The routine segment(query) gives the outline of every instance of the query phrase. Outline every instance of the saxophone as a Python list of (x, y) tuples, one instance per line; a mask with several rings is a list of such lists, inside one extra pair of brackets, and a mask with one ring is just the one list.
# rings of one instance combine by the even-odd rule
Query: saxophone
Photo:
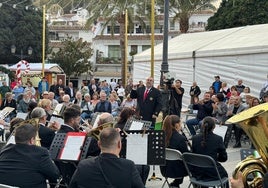
[(263, 187), (262, 183), (262, 179), (265, 173), (267, 173), (268, 161), (268, 103), (264, 103), (257, 106), (253, 107), (234, 116), (227, 120), (228, 123), (235, 123), (239, 125), (244, 131), (250, 139), (252, 143), (258, 152), (260, 157), (256, 158), (252, 156), (248, 157), (239, 163), (237, 165), (233, 173), (233, 177), (236, 178), (239, 171), (241, 171), (243, 176), (243, 182), (245, 188), (261, 188)]

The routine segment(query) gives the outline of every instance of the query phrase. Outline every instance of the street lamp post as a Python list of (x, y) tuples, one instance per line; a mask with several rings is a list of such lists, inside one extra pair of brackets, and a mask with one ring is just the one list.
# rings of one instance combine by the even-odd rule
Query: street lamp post
[(15, 56), (19, 58), (21, 59), (19, 60), (23, 60), (24, 58), (29, 56), (32, 55), (33, 50), (31, 46), (28, 47), (27, 51), (28, 55), (24, 55), (23, 53), (23, 49), (21, 47), (20, 54), (15, 54), (16, 52), (16, 47), (17, 46), (13, 45), (11, 47), (11, 53)]
[(168, 67), (168, 34), (169, 12), (169, 0), (165, 0), (164, 5), (164, 24), (163, 43), (163, 52), (161, 68), (160, 73), (161, 71), (160, 80), (160, 89), (162, 96), (162, 106), (163, 120), (169, 112), (169, 107), (170, 93), (169, 89), (166, 84), (165, 86), (164, 83), (164, 79), (165, 74), (169, 72)]

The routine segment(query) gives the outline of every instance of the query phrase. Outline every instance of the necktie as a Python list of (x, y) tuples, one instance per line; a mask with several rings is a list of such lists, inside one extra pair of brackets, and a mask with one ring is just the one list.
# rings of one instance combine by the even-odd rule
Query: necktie
[(145, 89), (147, 90), (144, 92), (144, 99), (145, 101), (148, 95), (149, 89)]

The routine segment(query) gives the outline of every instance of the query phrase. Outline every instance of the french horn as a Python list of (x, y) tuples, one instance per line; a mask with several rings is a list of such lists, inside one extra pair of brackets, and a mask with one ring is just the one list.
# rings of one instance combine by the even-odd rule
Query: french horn
[(247, 135), (258, 152), (258, 154), (261, 156), (256, 158), (257, 157), (250, 156), (240, 162), (236, 167), (233, 174), (233, 177), (236, 178), (239, 171), (241, 171), (243, 176), (243, 182), (245, 188), (261, 188), (263, 187), (262, 183), (262, 179), (265, 173), (267, 173), (268, 157), (268, 103), (264, 103), (244, 111), (234, 116), (227, 120), (228, 123), (237, 124), (242, 128)]

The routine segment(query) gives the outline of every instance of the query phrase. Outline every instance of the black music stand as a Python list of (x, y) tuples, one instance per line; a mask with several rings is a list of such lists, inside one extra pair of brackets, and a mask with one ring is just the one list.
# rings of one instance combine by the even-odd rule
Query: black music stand
[[(64, 141), (67, 134), (65, 133), (57, 133), (54, 138), (49, 150), (52, 160), (60, 160), (59, 157), (60, 152), (61, 150), (64, 146)], [(87, 137), (84, 143), (84, 144), (81, 148), (81, 154), (79, 160), (85, 159), (87, 156), (87, 152), (89, 148), (90, 143), (92, 138), (91, 137)], [(75, 160), (74, 162), (76, 162)]]
[(136, 128), (134, 127), (135, 125), (135, 123), (139, 123), (143, 126), (139, 129), (142, 130), (146, 130), (150, 129), (152, 123), (151, 121), (139, 120), (133, 118), (129, 118), (131, 119), (128, 119), (125, 125), (124, 130), (135, 130), (132, 128)]
[[(61, 173), (63, 182), (63, 184), (58, 184), (62, 182), (61, 181), (56, 185), (63, 185), (64, 187), (68, 187), (67, 185), (69, 184), (72, 174), (76, 168), (79, 161), (86, 158), (87, 156), (87, 152), (89, 148), (90, 143), (92, 138), (90, 137), (86, 137), (86, 141), (85, 139), (83, 146), (79, 149), (81, 149), (81, 153), (79, 159), (77, 160), (63, 160), (59, 159), (60, 153), (64, 146), (65, 136), (66, 138), (67, 133), (57, 133), (54, 138), (49, 150), (52, 160), (56, 162), (55, 163), (59, 169)], [(67, 167), (66, 165), (67, 163)]]
[[(148, 150), (147, 157), (147, 165), (164, 165), (165, 163), (165, 136), (164, 131), (160, 130), (138, 130), (134, 131), (124, 131), (128, 134), (139, 134), (142, 136), (143, 134), (147, 134), (148, 136), (148, 141), (147, 146)], [(120, 153), (120, 157), (125, 158), (126, 158), (127, 144), (127, 135), (123, 132), (121, 132), (122, 142), (122, 148)], [(160, 178), (155, 176), (155, 172), (153, 172), (153, 174), (149, 180), (147, 181), (154, 180), (163, 180)]]

